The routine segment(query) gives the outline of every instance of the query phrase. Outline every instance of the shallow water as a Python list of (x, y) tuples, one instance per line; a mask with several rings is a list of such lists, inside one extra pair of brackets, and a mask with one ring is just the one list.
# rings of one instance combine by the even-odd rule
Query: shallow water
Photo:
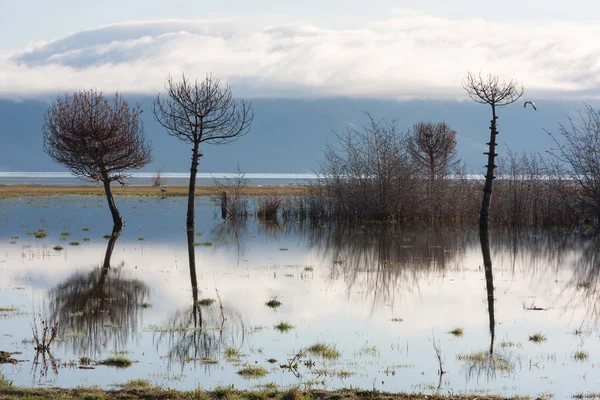
[[(381, 390), (453, 393), (472, 392), (530, 395), (552, 393), (558, 398), (600, 390), (598, 303), (600, 242), (576, 235), (491, 233), (492, 276), (486, 276), (477, 230), (397, 228), (381, 225), (352, 227), (262, 223), (251, 217), (245, 224), (223, 224), (208, 199), (198, 199), (194, 250), (198, 297), (216, 300), (210, 307), (194, 307), (185, 222), (185, 199), (117, 199), (127, 225), (115, 242), (102, 237), (110, 232), (109, 212), (102, 198), (62, 197), (58, 198), (1, 200), (0, 208), (0, 308), (16, 307), (17, 311), (0, 312), (0, 350), (18, 353), (19, 365), (2, 364), (2, 373), (17, 385), (70, 387), (89, 384), (107, 387), (139, 377), (167, 387), (187, 389), (233, 385), (237, 388), (250, 388), (269, 383), (333, 388), (356, 387)], [(46, 320), (59, 322), (59, 340), (52, 344), (45, 365), (33, 349), (31, 324), (39, 313)], [(121, 353), (135, 362), (128, 369), (97, 365), (92, 369), (79, 369), (81, 356), (99, 361)], [(334, 346), (341, 352), (338, 359), (328, 360), (307, 352), (290, 364), (296, 353), (318, 342)], [(269, 373), (263, 378), (246, 379), (235, 373), (247, 364), (264, 367)], [(225, 357), (227, 347), (243, 353), (237, 361)], [(273, 326), (285, 320), (295, 327), (282, 333)], [(27, 234), (43, 228), (49, 235), (41, 240)], [(538, 331), (547, 339), (539, 344), (527, 339)], [(444, 373), (440, 379), (434, 342), (440, 353)], [(275, 310), (264, 304), (274, 297), (283, 304)], [(458, 326), (465, 331), (459, 338), (447, 332)], [(574, 358), (577, 350), (588, 356), (582, 360)], [(476, 362), (464, 358), (481, 352)], [(214, 359), (217, 364), (207, 364), (203, 358)], [(297, 369), (280, 367), (297, 364)], [(222, 315), (216, 289), (222, 301)]]

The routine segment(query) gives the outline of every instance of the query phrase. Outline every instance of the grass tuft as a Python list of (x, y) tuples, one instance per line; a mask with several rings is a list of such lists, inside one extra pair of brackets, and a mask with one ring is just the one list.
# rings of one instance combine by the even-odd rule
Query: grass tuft
[(28, 235), (33, 235), (35, 238), (42, 239), (48, 236), (48, 233), (43, 229), (38, 229), (37, 231), (33, 232), (29, 232)]
[(542, 333), (538, 332), (537, 332), (532, 335), (529, 336), (529, 341), (531, 341), (537, 343), (545, 342), (548, 339)]
[(207, 307), (212, 305), (215, 301), (214, 299), (210, 298), (205, 298), (200, 300), (199, 299), (198, 303), (200, 306)]
[(587, 360), (588, 358), (589, 357), (587, 352), (581, 350), (577, 350), (573, 355), (573, 359), (576, 361), (582, 362)]
[(459, 337), (463, 336), (464, 332), (463, 328), (457, 327), (452, 330), (447, 333), (449, 333), (457, 337)]
[(322, 343), (316, 343), (311, 346), (307, 348), (307, 351), (315, 355), (321, 356), (323, 358), (331, 360), (336, 359), (340, 357), (340, 353), (338, 349), (333, 345), (329, 345)]
[(133, 362), (129, 359), (123, 356), (112, 356), (108, 358), (99, 362), (98, 364), (100, 365), (113, 366), (119, 368), (126, 368), (132, 365)]
[(287, 332), (295, 327), (288, 322), (286, 321), (281, 321), (280, 323), (274, 326), (274, 328), (283, 333)]
[(248, 365), (243, 368), (237, 371), (237, 374), (247, 379), (256, 378), (260, 378), (266, 376), (268, 372), (264, 367), (260, 366), (259, 366)]
[(269, 308), (276, 309), (282, 305), (282, 303), (275, 297), (265, 303)]
[(226, 349), (225, 347), (224, 353), (225, 357), (229, 360), (235, 360), (239, 359), (243, 357), (243, 353), (239, 350), (235, 348), (231, 347), (227, 347)]

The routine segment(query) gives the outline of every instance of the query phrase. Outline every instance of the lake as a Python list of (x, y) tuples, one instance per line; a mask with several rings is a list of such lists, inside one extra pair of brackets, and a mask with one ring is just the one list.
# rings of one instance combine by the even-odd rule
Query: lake
[[(600, 392), (599, 294), (600, 246), (598, 239), (569, 233), (521, 232), (490, 232), (492, 269), (485, 268), (478, 230), (470, 227), (442, 228), (422, 226), (310, 224), (293, 221), (265, 222), (252, 217), (236, 223), (221, 221), (219, 210), (206, 198), (197, 199), (196, 229), (190, 239), (185, 230), (186, 198), (122, 198), (116, 199), (127, 225), (118, 237), (110, 237), (112, 222), (103, 197), (54, 197), (48, 198), (0, 200), (0, 350), (14, 352), (19, 364), (1, 364), (2, 373), (16, 385), (71, 387), (94, 384), (106, 388), (138, 377), (166, 387), (186, 389), (232, 386), (238, 389), (275, 385), (326, 388), (356, 387), (392, 391), (439, 393), (487, 393), (536, 396), (548, 392), (562, 399), (579, 393)], [(34, 351), (32, 322), (58, 323), (58, 335), (45, 359)], [(112, 356), (123, 356), (134, 362), (127, 369), (97, 364)], [(253, 378), (237, 373), (248, 367), (262, 367), (267, 375)], [(195, 258), (195, 270), (190, 269), (189, 249)]]

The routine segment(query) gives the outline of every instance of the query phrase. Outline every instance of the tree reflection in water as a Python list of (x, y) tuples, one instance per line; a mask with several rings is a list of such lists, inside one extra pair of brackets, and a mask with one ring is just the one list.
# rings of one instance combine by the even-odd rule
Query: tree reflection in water
[(494, 353), (495, 327), (494, 300), (494, 292), (493, 277), (492, 262), (490, 250), (489, 233), (487, 227), (484, 227), (479, 230), (485, 275), (488, 311), (489, 322), (490, 342), (489, 353), (491, 358)]
[(76, 272), (63, 283), (56, 286), (49, 291), (49, 309), (52, 321), (60, 321), (59, 330), (59, 337), (67, 339), (62, 344), (71, 347), (73, 352), (79, 356), (87, 355), (94, 358), (106, 348), (117, 350), (126, 349), (129, 340), (134, 338), (138, 330), (142, 306), (148, 297), (149, 289), (144, 283), (136, 279), (128, 279), (123, 276), (123, 264), (111, 268), (111, 258), (119, 233), (113, 231), (108, 243), (103, 264), (89, 272)]
[(196, 267), (194, 239), (195, 235), (194, 230), (187, 230), (187, 237), (190, 277), (192, 293), (192, 302), (190, 307), (176, 311), (160, 329), (155, 333), (155, 343), (157, 350), (164, 344), (168, 349), (166, 356), (169, 363), (177, 362), (181, 364), (182, 369), (187, 362), (198, 362), (207, 365), (219, 358), (225, 347), (234, 347), (238, 348), (243, 345), (245, 333), (244, 324), (240, 315), (230, 312), (220, 304), (217, 304), (204, 308), (199, 305), (199, 295)]
[(492, 260), (490, 246), (489, 233), (487, 227), (480, 227), (479, 234), (485, 276), (490, 340), (489, 351), (485, 352), (466, 354), (460, 355), (459, 359), (463, 361), (463, 367), (467, 380), (478, 379), (484, 374), (488, 381), (495, 379), (497, 373), (499, 372), (511, 374), (514, 369), (514, 364), (509, 355), (494, 353), (495, 331), (495, 325), (494, 290)]
[(376, 224), (357, 227), (341, 224), (327, 229), (307, 227), (306, 233), (309, 237), (310, 247), (315, 248), (324, 257), (330, 257), (333, 261), (330, 276), (332, 280), (342, 278), (346, 284), (348, 296), (363, 293), (365, 300), (372, 302), (373, 309), (383, 304), (392, 303), (396, 294), (419, 289), (419, 280), (443, 276), (448, 268), (458, 268), (463, 259), (465, 249), (474, 244), (477, 236), (471, 231), (463, 231), (459, 229), (438, 229), (423, 231), (416, 231), (401, 229), (394, 225), (386, 224)]

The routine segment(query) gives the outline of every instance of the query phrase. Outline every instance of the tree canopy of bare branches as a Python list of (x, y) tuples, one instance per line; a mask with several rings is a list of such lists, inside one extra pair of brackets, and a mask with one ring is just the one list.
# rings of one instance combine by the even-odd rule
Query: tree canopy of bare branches
[(434, 208), (435, 204), (439, 202), (444, 195), (443, 188), (441, 183), (435, 184), (437, 180), (444, 179), (448, 175), (451, 169), (457, 167), (459, 160), (456, 159), (456, 131), (452, 130), (447, 124), (442, 122), (436, 124), (429, 122), (421, 122), (414, 125), (411, 133), (409, 134), (407, 142), (407, 149), (412, 158), (414, 163), (422, 170), (427, 171), (427, 178), (428, 182), (427, 189), (428, 200), (432, 216), (433, 218), (435, 214)]
[(573, 181), (577, 183), (582, 190), (586, 202), (595, 211), (598, 222), (600, 225), (600, 110), (585, 104), (585, 109), (578, 112), (580, 120), (578, 124), (570, 118), (567, 125), (559, 124), (559, 137), (547, 130), (557, 146), (549, 152), (556, 160), (567, 166), (567, 172)]
[(421, 122), (414, 125), (411, 135), (408, 138), (407, 147), (410, 154), (414, 161), (422, 168), (428, 169), (430, 179), (434, 180), (437, 175), (442, 176), (447, 174), (451, 168), (458, 164), (458, 160), (456, 160), (456, 131), (452, 130), (445, 122), (434, 124), (430, 122)]
[(335, 142), (327, 145), (321, 167), (322, 183), (327, 192), (330, 212), (339, 217), (354, 219), (397, 219), (406, 209), (410, 209), (416, 181), (415, 170), (409, 161), (409, 157), (406, 151), (406, 135), (398, 131), (397, 122), (378, 121), (368, 114), (369, 123), (359, 129), (349, 127), (343, 132), (337, 133)]
[(496, 151), (497, 122), (496, 108), (504, 107), (513, 103), (520, 99), (524, 92), (523, 86), (514, 80), (507, 81), (501, 81), (499, 77), (490, 74), (485, 77), (480, 74), (476, 75), (469, 73), (466, 78), (462, 81), (462, 85), (468, 96), (477, 103), (490, 105), (492, 110), (492, 118), (490, 128), (490, 141), (488, 142), (489, 150), (486, 154), (488, 155), (488, 163), (486, 167), (485, 183), (483, 191), (484, 192), (480, 214), (480, 229), (488, 229), (489, 211), (494, 175)]
[(42, 128), (45, 152), (56, 162), (64, 166), (77, 176), (86, 180), (103, 183), (116, 230), (120, 230), (124, 224), (114, 201), (110, 187), (111, 182), (116, 181), (122, 184), (129, 176), (127, 171), (141, 168), (152, 161), (151, 142), (146, 138), (140, 115), (142, 111), (139, 105), (131, 108), (118, 92), (111, 100), (104, 97), (101, 91), (92, 89), (77, 92), (57, 98), (47, 110)]
[(155, 119), (166, 129), (168, 134), (192, 145), (192, 158), (190, 174), (187, 217), (186, 221), (187, 229), (192, 229), (194, 222), (194, 205), (196, 176), (199, 159), (202, 155), (199, 151), (200, 144), (204, 142), (211, 144), (226, 144), (234, 141), (249, 132), (254, 113), (250, 103), (244, 100), (236, 101), (233, 97), (231, 89), (227, 84), (223, 85), (219, 79), (210, 75), (200, 81), (196, 80), (192, 82), (183, 75), (181, 81), (177, 82), (169, 76), (165, 84), (166, 96), (162, 98), (159, 93), (154, 102), (153, 110)]
[(480, 74), (476, 75), (468, 73), (467, 77), (462, 81), (462, 85), (468, 96), (474, 101), (478, 103), (491, 105), (493, 109), (504, 107), (519, 100), (524, 92), (524, 88), (515, 80), (505, 81), (501, 81), (499, 77), (489, 74), (485, 77)]

